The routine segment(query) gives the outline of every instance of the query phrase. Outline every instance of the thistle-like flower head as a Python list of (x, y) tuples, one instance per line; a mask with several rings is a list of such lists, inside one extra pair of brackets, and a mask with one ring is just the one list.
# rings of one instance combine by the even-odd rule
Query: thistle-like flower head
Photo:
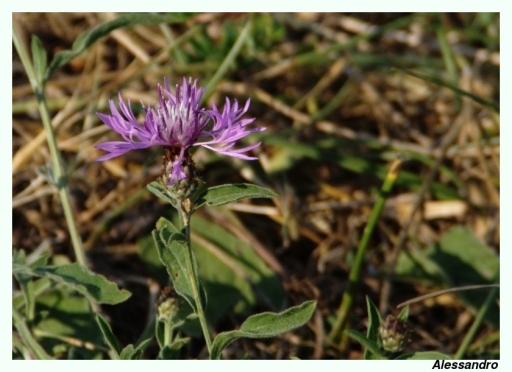
[(145, 117), (142, 125), (137, 121), (133, 113), (129, 102), (125, 104), (119, 92), (119, 111), (113, 101), (109, 100), (111, 115), (98, 114), (101, 120), (108, 126), (122, 136), (123, 140), (105, 142), (95, 146), (108, 152), (96, 160), (101, 161), (108, 160), (132, 150), (142, 149), (154, 146), (162, 146), (171, 150), (171, 153), (176, 154), (175, 159), (171, 159), (171, 167), (166, 178), (169, 185), (181, 180), (187, 177), (184, 169), (187, 149), (193, 146), (202, 146), (222, 154), (245, 160), (254, 160), (258, 158), (246, 155), (245, 153), (259, 146), (261, 142), (237, 149), (233, 148), (238, 140), (252, 133), (264, 131), (263, 127), (248, 129), (247, 126), (253, 122), (255, 118), (241, 119), (251, 105), (249, 99), (243, 108), (239, 108), (237, 100), (232, 103), (227, 97), (222, 112), (214, 105), (210, 111), (199, 106), (204, 93), (204, 87), (197, 87), (197, 80), (184, 79), (182, 85), (176, 85), (175, 94), (171, 92), (168, 82), (164, 79), (164, 86), (158, 86), (159, 102), (153, 107), (144, 107)]
[(409, 340), (410, 331), (408, 326), (406, 322), (397, 318), (390, 314), (386, 318), (381, 324), (379, 328), (379, 332), (384, 350), (392, 352), (397, 352), (403, 349)]

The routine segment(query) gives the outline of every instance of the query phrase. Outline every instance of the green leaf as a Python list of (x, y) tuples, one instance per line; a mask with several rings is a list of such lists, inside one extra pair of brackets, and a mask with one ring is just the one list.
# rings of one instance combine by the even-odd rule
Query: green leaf
[(402, 321), (406, 323), (409, 315), (409, 305), (408, 305), (403, 309), (402, 309), (397, 318), (397, 319)]
[(128, 13), (119, 16), (113, 20), (102, 23), (93, 28), (86, 31), (77, 37), (73, 45), (71, 50), (62, 51), (56, 54), (49, 67), (46, 73), (45, 80), (49, 79), (55, 71), (67, 63), (90, 46), (100, 38), (107, 35), (112, 31), (119, 28), (131, 26), (139, 24), (154, 25), (162, 23), (180, 23), (185, 21), (189, 16), (178, 13), (164, 13), (160, 14), (150, 13)]
[(151, 337), (139, 343), (139, 344), (136, 348), (131, 344), (127, 345), (121, 352), (120, 355), (120, 359), (123, 360), (131, 360), (140, 359), (142, 355), (142, 353), (144, 349), (149, 343), (152, 339), (152, 337)]
[(174, 199), (168, 195), (167, 191), (164, 185), (163, 185), (159, 182), (153, 182), (147, 185), (147, 189), (155, 195), (166, 202), (172, 205), (173, 207), (178, 208), (178, 205)]
[[(396, 277), (403, 280), (426, 283), (435, 286), (440, 286), (448, 288), (468, 285), (495, 284), (499, 277), (499, 258), (494, 250), (478, 241), (471, 230), (463, 227), (457, 226), (444, 233), (439, 244), (434, 245), (425, 250), (419, 251), (405, 251), (400, 253), (395, 270)], [(486, 300), (480, 289), (472, 291), (459, 291), (454, 293), (460, 299), (469, 310), (476, 314)], [(499, 329), (499, 307), (493, 301), (485, 316), (486, 322), (492, 325), (495, 329)]]
[[(199, 263), (198, 270), (199, 276), (204, 287), (210, 298), (215, 298), (216, 306), (209, 306), (206, 310), (206, 315), (209, 321), (213, 323), (225, 314), (228, 309), (234, 308), (235, 313), (248, 315), (257, 302), (266, 306), (272, 311), (281, 310), (286, 296), (280, 278), (263, 260), (251, 244), (244, 239), (236, 236), (221, 225), (210, 221), (197, 215), (192, 224), (195, 232), (192, 236), (192, 247), (196, 258)], [(238, 221), (230, 219), (230, 212), (223, 211), (230, 222), (235, 223)]]
[(382, 323), (382, 319), (379, 311), (375, 304), (371, 300), (367, 295), (366, 297), (368, 317), (368, 324), (367, 339), (371, 341), (376, 347), (379, 352), (376, 353), (369, 349), (365, 347), (364, 359), (367, 360), (378, 359), (382, 359), (382, 353), (380, 350), (381, 342), (379, 331), (380, 324)]
[(116, 338), (112, 331), (112, 330), (109, 324), (100, 313), (96, 314), (96, 319), (104, 338), (104, 340), (111, 350), (115, 353), (116, 359), (119, 359), (119, 355), (121, 351)]
[(19, 267), (25, 267), (26, 262), (26, 258), (24, 250), (17, 251), (15, 250), (13, 255), (13, 274), (15, 278), (18, 282), (22, 291), (23, 296), (25, 300), (25, 315), (28, 321), (34, 320), (35, 308), (34, 283), (33, 283), (31, 275), (15, 270), (14, 266)]
[(50, 256), (49, 254), (45, 254), (38, 258), (33, 262), (29, 264), (30, 267), (34, 269), (36, 269), (40, 267), (46, 266)]
[(157, 358), (157, 359), (162, 360), (174, 360), (179, 358), (179, 354), (182, 348), (188, 343), (190, 339), (189, 338), (185, 338), (183, 339), (175, 340), (174, 342), (168, 345), (166, 345), (161, 349)]
[[(161, 262), (164, 264), (171, 279), (176, 292), (186, 300), (195, 312), (196, 306), (190, 279), (191, 277), (186, 264), (186, 256), (187, 244), (185, 236), (180, 233), (174, 233), (167, 227), (165, 222), (161, 222), (165, 225), (159, 230), (154, 230), (153, 235), (158, 251)], [(171, 228), (175, 229), (173, 225)]]
[(167, 219), (163, 217), (162, 217), (157, 221), (156, 228), (159, 230), (163, 229), (165, 226), (171, 233), (172, 234), (178, 233), (180, 232), (175, 226), (172, 222)]
[(249, 338), (263, 338), (272, 337), (299, 327), (304, 325), (311, 317), (316, 307), (316, 301), (307, 301), (302, 304), (288, 309), (281, 313), (274, 313), (268, 312), (250, 316), (241, 326), (240, 330), (225, 332), (218, 334), (214, 339), (210, 355), (210, 359), (220, 359), (222, 350), (237, 339), (242, 337)]
[(68, 286), (87, 296), (91, 297), (97, 302), (103, 304), (118, 304), (128, 299), (132, 294), (125, 290), (119, 290), (116, 284), (109, 281), (104, 277), (91, 271), (78, 263), (74, 263), (60, 266), (42, 267), (36, 269), (36, 273), (41, 276), (45, 276), (58, 282)]
[(194, 211), (198, 209), (204, 205), (209, 206), (219, 206), (234, 202), (248, 198), (268, 198), (279, 197), (279, 195), (270, 190), (251, 184), (229, 184), (225, 185), (222, 185), (209, 188), (202, 192), (197, 198), (194, 203)]
[[(388, 359), (384, 354), (380, 348), (376, 343), (360, 333), (354, 330), (345, 330), (344, 333), (351, 338), (355, 340), (361, 344), (365, 347), (365, 359)], [(366, 358), (366, 350), (371, 354), (371, 358)]]
[(19, 336), (23, 342), (24, 345), (30, 352), (33, 355), (38, 359), (45, 360), (49, 360), (53, 358), (49, 355), (48, 355), (44, 349), (33, 336), (27, 324), (25, 319), (14, 309), (12, 311), (13, 322), (13, 326), (17, 329)]
[(134, 344), (129, 344), (122, 350), (119, 356), (120, 359), (123, 360), (130, 360), (139, 359), (141, 354), (142, 353), (138, 353), (138, 356), (136, 350), (133, 345)]
[(155, 337), (157, 341), (160, 348), (161, 348), (166, 345), (165, 344), (165, 333), (166, 331), (165, 326), (165, 322), (163, 321), (158, 321), (158, 319), (155, 323)]
[[(95, 313), (91, 311), (90, 301), (83, 296), (77, 296), (75, 290), (70, 287), (52, 284), (44, 292), (36, 297), (36, 304), (37, 314), (35, 328), (40, 335), (40, 341), (46, 350), (52, 350), (57, 345), (68, 348), (68, 352), (76, 358), (85, 359), (94, 359), (101, 358), (102, 354), (98, 349), (94, 350), (89, 350), (86, 346), (87, 344), (96, 345), (103, 345), (104, 341), (103, 335), (97, 321)], [(82, 341), (82, 346), (72, 346), (66, 343), (62, 343), (62, 338), (76, 339)], [(39, 281), (51, 282), (50, 278), (44, 278)]]
[(37, 36), (33, 35), (32, 34), (31, 47), (32, 56), (36, 77), (39, 84), (43, 83), (44, 78), (47, 66), (47, 54), (40, 40)]
[[(272, 311), (281, 309), (285, 298), (285, 292), (280, 278), (261, 258), (250, 243), (236, 236), (217, 223), (212, 222), (197, 215), (193, 220), (192, 248), (196, 260), (199, 264), (197, 269), (202, 287), (209, 297), (215, 299), (216, 306), (208, 306), (205, 310), (209, 323), (213, 324), (225, 314), (229, 309), (233, 309), (235, 313), (249, 315), (253, 307), (258, 303), (268, 307)], [(165, 226), (174, 233), (179, 231), (169, 220), (162, 218), (157, 223), (157, 229), (161, 229)], [(147, 246), (147, 251), (153, 251), (159, 266), (165, 270), (156, 247), (151, 237), (151, 244)], [(153, 254), (146, 251), (147, 255)]]
[(427, 351), (425, 352), (421, 352), (409, 353), (398, 356), (395, 360), (448, 360), (452, 359), (450, 356), (439, 352), (433, 351)]

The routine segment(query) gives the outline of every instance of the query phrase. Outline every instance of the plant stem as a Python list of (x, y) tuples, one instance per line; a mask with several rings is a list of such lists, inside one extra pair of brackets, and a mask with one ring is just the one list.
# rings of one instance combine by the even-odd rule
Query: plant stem
[(485, 315), (491, 304), (498, 290), (497, 288), (493, 288), (489, 293), (486, 298), (483, 304), (479, 310), (471, 327), (464, 338), (459, 348), (454, 356), (454, 360), (460, 360), (464, 355), (471, 342), (475, 336), (483, 320)]
[(33, 336), (28, 327), (25, 321), (21, 315), (17, 310), (13, 308), (12, 311), (13, 323), (22, 339), (25, 345), (37, 359), (44, 360), (50, 360), (54, 358), (50, 357)]
[(192, 210), (190, 199), (186, 199), (181, 202), (181, 207), (179, 210), (185, 232), (187, 244), (186, 263), (190, 276), (189, 280), (191, 284), (194, 298), (196, 305), (196, 310), (207, 346), (209, 355), (211, 351), (212, 341), (208, 328), (204, 311), (202, 305), (198, 275), (195, 268), (193, 254), (191, 247), (190, 230), (190, 222), (191, 208)]
[(66, 177), (60, 152), (57, 145), (57, 142), (46, 103), (44, 93), (44, 87), (42, 82), (38, 81), (28, 54), (22, 43), (16, 28), (13, 25), (13, 32), (12, 36), (15, 47), (24, 67), (37, 100), (43, 126), (46, 133), (47, 141), (51, 156), (51, 163), (52, 177), (55, 184), (58, 189), (65, 217), (72, 242), (77, 262), (87, 267), (87, 263), (81, 238), (76, 223), (71, 205), (71, 200)]
[(374, 206), (357, 249), (356, 255), (349, 275), (347, 288), (343, 295), (335, 323), (328, 337), (328, 342), (332, 343), (340, 339), (348, 320), (348, 316), (353, 304), (354, 300), (366, 249), (369, 243), (371, 235), (374, 229), (387, 197), (392, 187), (398, 176), (401, 160), (396, 159), (392, 164), (384, 182), (379, 196)]
[(166, 346), (171, 344), (172, 340), (172, 334), (173, 328), (168, 319), (167, 318), (164, 322), (164, 345)]

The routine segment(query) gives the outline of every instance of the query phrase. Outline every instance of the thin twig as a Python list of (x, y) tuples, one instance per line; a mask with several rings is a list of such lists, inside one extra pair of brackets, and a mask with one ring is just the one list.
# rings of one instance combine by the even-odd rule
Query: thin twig
[(451, 293), (461, 291), (480, 289), (497, 288), (501, 286), (498, 284), (491, 284), (489, 285), (471, 285), (451, 288), (431, 293), (425, 295), (419, 296), (410, 300), (408, 300), (397, 305), (397, 309), (431, 298), (439, 296), (447, 293)]

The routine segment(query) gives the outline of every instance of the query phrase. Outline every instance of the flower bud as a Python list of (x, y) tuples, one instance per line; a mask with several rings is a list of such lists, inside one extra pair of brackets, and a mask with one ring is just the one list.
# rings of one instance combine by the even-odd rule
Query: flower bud
[(379, 328), (379, 332), (384, 350), (392, 352), (397, 352), (401, 350), (405, 346), (409, 339), (410, 332), (406, 322), (398, 319), (392, 315), (388, 315)]
[(157, 314), (158, 320), (167, 320), (172, 323), (178, 312), (177, 300), (175, 290), (169, 287), (164, 287), (161, 292), (160, 296), (157, 302)]

